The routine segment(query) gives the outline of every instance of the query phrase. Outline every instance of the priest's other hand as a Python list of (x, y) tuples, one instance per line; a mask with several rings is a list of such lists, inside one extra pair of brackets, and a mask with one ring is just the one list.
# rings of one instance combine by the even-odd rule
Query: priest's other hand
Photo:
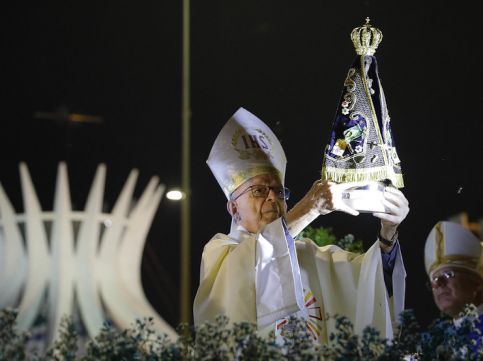
[(387, 213), (373, 213), (373, 215), (381, 220), (381, 228), (380, 235), (384, 238), (389, 240), (393, 238), (397, 230), (398, 225), (401, 224), (409, 212), (409, 202), (401, 191), (393, 187), (386, 187), (384, 193), (384, 205)]

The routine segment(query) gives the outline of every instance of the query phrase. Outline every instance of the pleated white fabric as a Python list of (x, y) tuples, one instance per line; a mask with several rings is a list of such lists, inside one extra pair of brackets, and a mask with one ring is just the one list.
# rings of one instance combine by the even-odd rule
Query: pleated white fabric
[(360, 334), (368, 324), (378, 329), (383, 337), (392, 338), (396, 316), (404, 309), (405, 279), (406, 274), (400, 251), (397, 256), (393, 273), (394, 296), (389, 299), (384, 282), (380, 249), (377, 241), (365, 254), (359, 255), (345, 251), (336, 246), (319, 247), (309, 239), (295, 242), (296, 255), (290, 252), (290, 242), (285, 237), (280, 218), (266, 227), (262, 234), (251, 234), (240, 228), (232, 229), (229, 235), (217, 234), (205, 246), (202, 258), (199, 288), (194, 301), (194, 320), (196, 324), (215, 319), (218, 314), (226, 314), (232, 323), (246, 321), (256, 323), (262, 335), (273, 329), (283, 336), (284, 318), (294, 314), (307, 320), (307, 328), (317, 341), (326, 343), (331, 332), (335, 332), (335, 319), (325, 316), (346, 315), (354, 325), (355, 332)]

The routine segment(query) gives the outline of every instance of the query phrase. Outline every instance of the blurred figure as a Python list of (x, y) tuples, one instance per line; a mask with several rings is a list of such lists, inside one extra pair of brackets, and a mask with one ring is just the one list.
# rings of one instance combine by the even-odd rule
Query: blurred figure
[[(433, 296), (435, 304), (441, 312), (453, 318), (457, 324), (465, 305), (472, 304), (477, 307), (479, 317), (476, 323), (478, 329), (483, 333), (483, 275), (482, 248), (480, 240), (472, 233), (459, 224), (451, 222), (441, 221), (436, 224), (431, 231), (426, 241), (425, 248), (425, 266)], [(481, 333), (470, 336), (477, 342), (476, 347), (481, 347), (482, 343)]]

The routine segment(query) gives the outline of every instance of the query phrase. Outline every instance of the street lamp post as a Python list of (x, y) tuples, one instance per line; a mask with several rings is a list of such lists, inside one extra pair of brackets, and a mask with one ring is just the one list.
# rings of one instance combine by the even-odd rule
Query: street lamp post
[(190, 323), (191, 317), (190, 274), (190, 198), (191, 194), (190, 189), (190, 120), (191, 116), (190, 101), (190, 0), (183, 0), (182, 41), (182, 107), (181, 111), (182, 121), (182, 188), (184, 195), (181, 201), (181, 239), (180, 252), (181, 256), (180, 265), (180, 276), (181, 280), (180, 297), (180, 316), (181, 322)]

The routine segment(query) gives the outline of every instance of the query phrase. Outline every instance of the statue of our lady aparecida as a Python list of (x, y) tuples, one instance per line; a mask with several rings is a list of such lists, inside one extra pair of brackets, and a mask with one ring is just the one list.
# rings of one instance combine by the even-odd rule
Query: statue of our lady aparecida
[(329, 142), (325, 150), (322, 171), (322, 179), (339, 183), (358, 182), (358, 186), (350, 189), (343, 194), (344, 201), (353, 208), (361, 212), (384, 212), (383, 197), (384, 187), (391, 186), (400, 188), (404, 186), (399, 158), (397, 154), (392, 132), (390, 119), (383, 90), (378, 73), (377, 61), (374, 54), (382, 39), (382, 32), (369, 24), (369, 18), (363, 26), (355, 28), (351, 33), (351, 38), (358, 55), (349, 70), (345, 80), (342, 94), (333, 123)]

